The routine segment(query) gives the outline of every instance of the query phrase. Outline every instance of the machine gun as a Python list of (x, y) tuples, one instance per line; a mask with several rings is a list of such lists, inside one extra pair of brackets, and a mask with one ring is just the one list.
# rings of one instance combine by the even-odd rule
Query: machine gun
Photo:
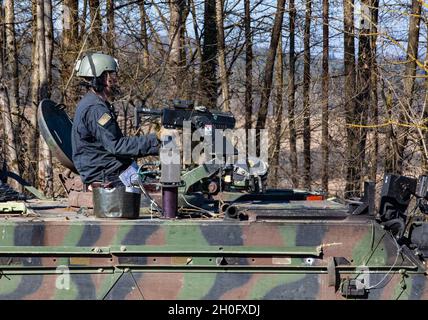
[[(165, 216), (175, 217), (177, 193), (180, 196), (178, 200), (184, 201), (180, 206), (201, 206), (209, 200), (213, 200), (219, 192), (235, 192), (239, 198), (242, 194), (255, 193), (259, 194), (265, 190), (268, 167), (266, 163), (253, 157), (247, 159), (246, 163), (225, 164), (223, 160), (227, 157), (237, 155), (238, 151), (224, 135), (222, 151), (210, 154), (211, 159), (206, 159), (203, 164), (187, 166), (185, 170), (181, 170), (181, 175), (177, 175), (180, 171), (180, 164), (162, 163), (160, 181), (162, 185), (162, 199), (168, 200), (162, 206), (168, 210), (163, 212)], [(141, 116), (147, 116), (151, 118), (160, 118), (162, 127), (172, 129), (185, 129), (185, 122), (189, 121), (192, 132), (203, 128), (205, 138), (212, 139), (210, 143), (215, 144), (216, 135), (213, 130), (233, 129), (235, 125), (235, 117), (229, 113), (208, 110), (204, 107), (195, 107), (193, 102), (185, 100), (172, 100), (172, 106), (158, 110), (149, 109), (142, 107), (135, 109), (135, 123), (138, 127), (141, 123)], [(166, 153), (167, 148), (161, 148), (160, 154)]]
[(231, 113), (227, 113), (215, 111), (210, 111), (205, 107), (200, 107), (202, 106), (194, 107), (193, 101), (181, 100), (176, 100), (178, 99), (172, 101), (172, 106), (162, 109), (156, 110), (143, 107), (137, 107), (134, 112), (135, 126), (138, 127), (141, 123), (141, 115), (152, 117), (160, 117), (162, 126), (169, 129), (182, 129), (185, 121), (190, 121), (192, 129), (197, 129), (211, 126), (213, 129), (233, 129), (235, 126), (235, 118)]
[[(178, 202), (178, 194), (185, 202), (189, 201), (183, 198), (192, 186), (201, 183), (205, 185), (208, 181), (221, 179), (221, 177), (213, 178), (215, 176), (223, 176), (222, 163), (203, 164), (198, 166), (189, 172), (181, 174), (180, 151), (176, 148), (175, 144), (170, 144), (170, 141), (164, 140), (160, 152), (161, 160), (160, 181), (162, 188), (162, 209), (164, 217), (174, 218), (176, 214)], [(141, 116), (147, 116), (150, 118), (160, 118), (162, 127), (169, 129), (185, 129), (187, 121), (192, 132), (203, 128), (205, 136), (210, 136), (214, 138), (213, 134), (215, 129), (234, 129), (236, 120), (232, 114), (215, 111), (210, 111), (205, 107), (195, 107), (192, 101), (175, 99), (170, 106), (159, 110), (150, 109), (143, 107), (135, 108), (134, 118), (136, 127), (139, 127), (141, 123)], [(174, 157), (175, 161), (162, 161), (162, 156), (167, 157)]]

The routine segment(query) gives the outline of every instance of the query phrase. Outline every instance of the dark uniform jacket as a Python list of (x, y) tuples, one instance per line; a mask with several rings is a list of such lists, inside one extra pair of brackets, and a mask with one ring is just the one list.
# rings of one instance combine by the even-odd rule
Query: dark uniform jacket
[(118, 175), (130, 165), (133, 161), (132, 157), (140, 157), (146, 155), (151, 155), (158, 154), (159, 150), (159, 145), (155, 134), (151, 134), (143, 136), (124, 137), (118, 125), (114, 111), (111, 105), (92, 92), (88, 92), (81, 100), (78, 104), (73, 123), (72, 130), (72, 138), (73, 162), (80, 175), (83, 182), (88, 184), (94, 182), (104, 182), (117, 180)]

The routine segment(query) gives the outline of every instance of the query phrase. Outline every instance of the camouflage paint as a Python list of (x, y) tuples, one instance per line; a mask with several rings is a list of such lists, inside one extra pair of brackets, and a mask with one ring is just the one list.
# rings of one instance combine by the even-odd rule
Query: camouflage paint
[[(374, 222), (349, 218), (342, 221), (236, 221), (204, 220), (135, 220), (45, 221), (8, 221), (0, 224), (0, 299), (345, 299), (337, 288), (328, 286), (327, 264), (331, 257), (342, 257), (349, 264), (337, 266), (340, 280), (357, 278), (359, 266), (367, 265), (371, 284), (381, 283), (369, 291), (368, 299), (420, 299), (428, 296), (426, 269), (424, 265), (416, 263), (404, 253), (396, 260), (396, 245), (390, 236)], [(69, 290), (57, 288), (56, 282), (61, 275), (56, 271), (58, 266), (67, 267), (70, 273)], [(400, 269), (405, 271), (404, 283)]]

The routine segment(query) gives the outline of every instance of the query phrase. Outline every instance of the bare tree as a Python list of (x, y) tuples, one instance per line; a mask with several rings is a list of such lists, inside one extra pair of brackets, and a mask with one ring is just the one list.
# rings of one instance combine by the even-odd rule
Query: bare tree
[(15, 137), (19, 130), (20, 125), (19, 116), (19, 97), (18, 74), (18, 62), (16, 45), (15, 28), (14, 0), (5, 0), (5, 26), (6, 44), (7, 60), (7, 64), (6, 64), (9, 82), (9, 101), (11, 105), (12, 119), (15, 131)]
[(328, 194), (329, 168), (329, 143), (330, 143), (328, 126), (329, 120), (329, 112), (328, 108), (329, 104), (329, 71), (329, 0), (323, 0), (323, 44), (322, 67), (322, 140), (321, 144), (322, 154), (322, 166), (321, 175), (322, 189)]
[(79, 40), (83, 40), (83, 36), (87, 34), (86, 29), (86, 22), (88, 11), (88, 4), (89, 0), (83, 0), (83, 4), (82, 15), (81, 19), (79, 20), (80, 22), (79, 26), (80, 30), (78, 33), (79, 37)]
[[(371, 93), (370, 97), (371, 105), (371, 117), (372, 123), (376, 126), (378, 125), (379, 112), (378, 105), (378, 69), (376, 57), (377, 53), (377, 37), (378, 31), (379, 9), (379, 0), (373, 0), (372, 8), (371, 13), (371, 21), (372, 19), (371, 28), (371, 51), (372, 53), (370, 61), (371, 79), (370, 78), (371, 85), (370, 83)], [(371, 152), (369, 179), (376, 183), (378, 162), (379, 144), (379, 135), (378, 128), (376, 127), (373, 130), (373, 139)]]
[(204, 3), (204, 27), (202, 35), (203, 40), (202, 47), (202, 56), (199, 79), (199, 99), (200, 104), (205, 105), (210, 108), (215, 108), (217, 103), (217, 88), (218, 88), (216, 75), (217, 67), (217, 63), (216, 59), (217, 53), (217, 29), (215, 17), (215, 8), (216, 0), (206, 0)]
[[(18, 163), (18, 158), (16, 150), (15, 143), (13, 128), (13, 125), (11, 117), (10, 103), (9, 103), (7, 87), (3, 83), (3, 81), (0, 81), (0, 110), (2, 114), (2, 121), (3, 125), (2, 136), (6, 137), (5, 138), (4, 145), (5, 154), (4, 152), (4, 159), (7, 164), (8, 170), (15, 173), (19, 172)], [(18, 190), (23, 190), (19, 183), (14, 180), (9, 181), (10, 186)], [(0, 75), (3, 76), (3, 70), (1, 70)]]
[(197, 19), (197, 14), (194, 0), (189, 0), (189, 5), (192, 16), (193, 28), (195, 40), (196, 50), (196, 55), (198, 60), (199, 58), (199, 61), (202, 61), (202, 51), (201, 38), (199, 32), (199, 25)]
[(295, 116), (295, 98), (296, 94), (295, 75), (296, 70), (295, 63), (296, 65), (295, 44), (295, 31), (296, 11), (295, 4), (294, 0), (289, 0), (289, 25), (290, 30), (289, 33), (290, 37), (289, 42), (290, 42), (289, 53), (289, 75), (288, 98), (288, 120), (289, 132), (290, 154), (289, 156), (291, 168), (291, 178), (293, 187), (299, 187), (298, 171), (297, 148), (297, 138)]
[[(115, 32), (114, 11), (114, 1), (112, 0), (107, 0), (106, 2), (107, 28), (107, 32), (106, 39), (107, 49), (109, 54), (114, 55), (115, 51)], [(144, 2), (141, 4), (144, 5)]]
[[(404, 85), (404, 99), (402, 108), (400, 111), (400, 122), (409, 122), (409, 111), (412, 107), (414, 101), (413, 97), (418, 56), (419, 38), (420, 23), (421, 17), (421, 7), (422, 5), (420, 0), (412, 0), (412, 4), (409, 25), (407, 51), (407, 60), (405, 65), (403, 85)], [(398, 127), (396, 132), (398, 147), (394, 168), (397, 173), (401, 174), (403, 171), (403, 162), (404, 154), (408, 141), (409, 136), (407, 127)]]
[(245, 38), (245, 45), (246, 49), (245, 62), (245, 109), (245, 128), (249, 130), (252, 126), (252, 110), (253, 102), (252, 93), (253, 87), (252, 83), (253, 71), (252, 65), (253, 63), (252, 34), (251, 25), (250, 4), (250, 0), (244, 0), (245, 14), (244, 18)]
[[(425, 76), (424, 87), (425, 92), (424, 96), (423, 105), (423, 120), (424, 126), (427, 126), (428, 120), (428, 41), (426, 44), (425, 53), (426, 59), (424, 65), (424, 72)], [(425, 175), (428, 171), (428, 155), (424, 147), (428, 144), (428, 130), (425, 130), (423, 138), (420, 142), (420, 146), (422, 157), (422, 168)], [(426, 31), (426, 36), (428, 36), (428, 20), (425, 15), (424, 20)]]
[(44, 0), (44, 21), (45, 29), (44, 27), (45, 47), (46, 73), (48, 81), (47, 84), (47, 96), (45, 97), (50, 97), (51, 93), (52, 81), (52, 68), (53, 48), (54, 50), (53, 43), (53, 30), (52, 7), (52, 0)]
[[(345, 74), (344, 91), (344, 104), (346, 115), (346, 123), (351, 124), (358, 120), (355, 113), (355, 97), (354, 99), (356, 75), (355, 64), (355, 53), (354, 30), (354, 0), (344, 0), (343, 4), (344, 8), (344, 70)], [(345, 197), (352, 197), (358, 194), (360, 180), (357, 173), (358, 163), (358, 156), (359, 150), (357, 130), (353, 127), (347, 125), (347, 168), (345, 192)]]
[(359, 151), (353, 156), (358, 156), (359, 160), (358, 166), (355, 169), (356, 180), (359, 177), (361, 181), (354, 180), (357, 184), (355, 189), (358, 193), (363, 181), (366, 162), (366, 149), (367, 131), (366, 127), (368, 118), (368, 113), (371, 103), (370, 99), (371, 87), (371, 79), (372, 51), (371, 46), (372, 40), (370, 35), (372, 19), (372, 0), (362, 0), (361, 7), (360, 25), (358, 47), (358, 55), (357, 76), (356, 89), (357, 87), (356, 99), (355, 122), (362, 126), (358, 131), (358, 135)]
[(311, 116), (310, 105), (310, 84), (311, 80), (310, 67), (311, 60), (310, 53), (310, 39), (311, 7), (311, 0), (306, 0), (305, 22), (304, 33), (304, 56), (303, 87), (303, 151), (304, 157), (303, 184), (306, 189), (310, 189), (311, 187), (311, 139), (311, 135), (310, 120)]
[(100, 9), (101, 11), (100, 5), (100, 1), (98, 0), (89, 0), (89, 8), (91, 20), (91, 27), (89, 39), (89, 43), (90, 49), (94, 50), (98, 50), (102, 49), (102, 23)]
[[(51, 64), (51, 61), (46, 61), (49, 56), (47, 52), (52, 44), (49, 44), (50, 39), (45, 35), (50, 32), (45, 30), (50, 28), (49, 24), (51, 23), (52, 15), (51, 6), (46, 6), (47, 11), (45, 11), (45, 3), (52, 0), (37, 0), (37, 34), (39, 75), (39, 101), (49, 97), (48, 80), (48, 69), (47, 64)], [(49, 149), (44, 139), (40, 135), (39, 146), (39, 187), (46, 195), (51, 196), (53, 195), (53, 178), (52, 157)]]
[[(271, 38), (269, 50), (267, 54), (266, 63), (264, 70), (263, 86), (261, 94), (261, 98), (256, 125), (256, 129), (260, 130), (265, 128), (266, 121), (268, 109), (268, 105), (271, 92), (272, 88), (273, 74), (276, 52), (278, 45), (279, 38), (281, 35), (282, 26), (285, 0), (278, 0), (277, 3), (275, 16), (274, 23), (271, 35)], [(260, 148), (259, 135), (257, 135), (258, 139), (257, 144), (257, 151)]]
[(228, 79), (228, 75), (226, 65), (225, 41), (224, 37), (223, 16), (223, 0), (216, 0), (216, 13), (217, 35), (217, 43), (218, 51), (217, 53), (219, 69), (219, 75), (221, 87), (222, 97), (222, 109), (227, 112), (230, 111), (229, 83)]
[(150, 60), (149, 46), (147, 30), (147, 16), (145, 8), (144, 1), (141, 1), (139, 4), (140, 17), (141, 39), (143, 47), (143, 67), (146, 71), (149, 68)]
[[(33, 19), (32, 24), (32, 48), (31, 91), (31, 105), (30, 128), (29, 137), (39, 137), (37, 110), (39, 99), (38, 93), (39, 87), (39, 72), (38, 61), (39, 57), (37, 37), (37, 19)], [(38, 173), (38, 147), (38, 139), (29, 139), (28, 146), (28, 157), (29, 163), (28, 168), (29, 172), (28, 176), (31, 184), (36, 186), (38, 183), (37, 179)], [(37, 0), (32, 0), (32, 8), (33, 16), (37, 16)]]
[[(394, 163), (395, 165), (394, 157), (398, 151), (398, 147), (396, 141), (397, 141), (392, 124), (387, 127), (385, 138), (386, 143), (385, 150), (385, 156), (384, 161), (385, 173), (392, 173), (394, 170)], [(388, 118), (392, 118), (392, 105), (393, 101), (392, 95), (391, 88), (386, 88), (385, 81), (382, 81), (382, 88), (381, 92), (382, 98), (384, 102), (385, 108), (387, 112)], [(392, 155), (393, 157), (389, 156)]]
[[(3, 116), (4, 130), (4, 134), (6, 138), (6, 159), (8, 170), (20, 175), (18, 146), (17, 137), (19, 125), (18, 114), (19, 116), (18, 101), (18, 70), (15, 33), (14, 0), (5, 0), (4, 13), (4, 23), (1, 25), (5, 27), (4, 37), (4, 41), (7, 53), (7, 57), (2, 55), (2, 62), (0, 82), (0, 103)], [(9, 184), (14, 188), (22, 192), (22, 186), (13, 180)], [(4, 64), (4, 58), (7, 58), (7, 63)], [(6, 84), (5, 79), (10, 80)]]
[[(74, 65), (77, 58), (79, 35), (78, 22), (79, 24), (78, 15), (78, 0), (64, 0), (63, 7), (63, 13), (62, 18), (63, 22), (62, 39), (60, 50), (61, 64), (60, 72), (61, 78), (61, 94), (63, 101), (70, 109), (77, 99), (74, 90), (70, 90), (68, 86), (70, 78), (72, 74)], [(37, 62), (37, 58), (32, 60)]]
[(271, 142), (269, 155), (271, 155), (270, 167), (272, 170), (270, 181), (271, 179), (271, 185), (278, 186), (279, 184), (279, 170), (280, 166), (279, 157), (282, 138), (281, 134), (283, 107), (284, 71), (283, 58), (282, 37), (280, 37), (278, 44), (276, 61), (275, 72), (275, 76), (276, 90), (275, 97), (273, 105), (274, 105), (274, 121), (271, 132), (271, 137), (270, 142)]
[(172, 89), (170, 94), (170, 98), (181, 97), (183, 93), (184, 77), (184, 68), (186, 65), (186, 58), (183, 54), (182, 48), (184, 41), (182, 37), (184, 33), (182, 29), (185, 28), (184, 20), (185, 14), (185, 10), (187, 5), (185, 0), (169, 0), (170, 14), (170, 21), (169, 32), (170, 50), (168, 63), (170, 80)]

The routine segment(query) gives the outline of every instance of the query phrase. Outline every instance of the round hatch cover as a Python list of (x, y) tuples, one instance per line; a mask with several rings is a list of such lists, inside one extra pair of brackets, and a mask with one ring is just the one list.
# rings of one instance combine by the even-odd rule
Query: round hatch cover
[(60, 106), (53, 101), (48, 99), (44, 99), (39, 103), (38, 114), (38, 122), (40, 131), (42, 135), (54, 156), (59, 160), (62, 165), (76, 173), (77, 172), (72, 161), (72, 146), (71, 142), (72, 122), (65, 111)]

